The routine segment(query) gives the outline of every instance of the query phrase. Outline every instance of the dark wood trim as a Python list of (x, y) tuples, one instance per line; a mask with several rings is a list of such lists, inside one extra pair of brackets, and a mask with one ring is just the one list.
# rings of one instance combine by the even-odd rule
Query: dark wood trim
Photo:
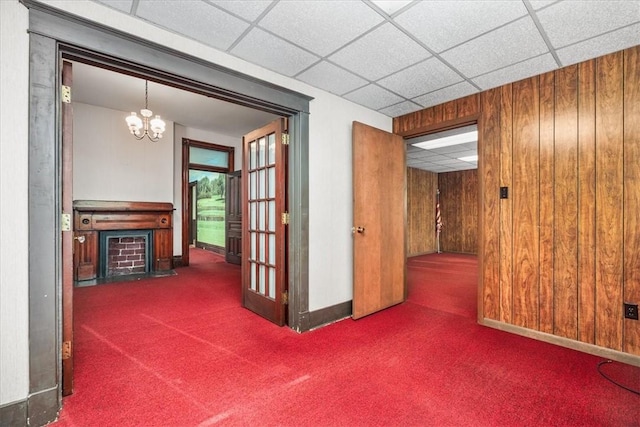
[[(62, 396), (73, 394), (74, 363), (73, 336), (74, 252), (74, 237), (72, 229), (62, 231), (62, 327), (62, 342), (68, 344), (69, 354), (62, 361)], [(73, 210), (73, 104), (69, 102), (61, 102), (62, 140), (62, 195), (61, 199), (62, 211), (70, 216)], [(68, 61), (63, 61), (61, 74), (62, 84), (71, 88), (73, 84), (72, 64)]]
[(408, 138), (416, 137), (431, 133), (439, 132), (470, 125), (476, 124), (480, 116), (478, 113), (473, 115), (436, 123), (426, 126), (417, 127), (406, 131), (393, 132), (396, 134)]
[(312, 312), (308, 312), (308, 316), (309, 320), (308, 325), (308, 330), (314, 329), (340, 320), (350, 317), (352, 313), (352, 301), (350, 300), (345, 302), (317, 310)]
[(182, 221), (181, 228), (182, 243), (181, 241), (182, 251), (182, 258), (183, 266), (189, 266), (189, 260), (190, 234), (191, 220), (190, 209), (189, 166), (189, 145), (185, 142), (187, 138), (183, 138), (182, 145), (182, 171), (181, 196), (182, 204), (181, 213)]
[[(59, 329), (62, 312), (60, 296), (62, 292), (62, 282), (60, 272), (62, 265), (60, 218), (61, 207), (60, 202), (61, 182), (59, 158), (61, 143), (59, 100), (60, 68), (56, 40), (31, 33), (30, 37), (29, 74), (29, 188), (28, 196), (29, 236), (29, 371), (29, 396), (36, 396), (51, 389), (56, 390), (61, 384), (60, 369), (62, 336)], [(42, 412), (40, 417), (29, 406), (29, 413), (42, 422), (33, 425), (42, 425), (55, 419), (55, 414), (60, 406), (60, 400), (46, 399), (50, 406), (38, 405)]]
[[(189, 197), (189, 170), (192, 169), (227, 174), (234, 171), (235, 165), (235, 147), (226, 146), (208, 142), (182, 138), (182, 205), (182, 266), (189, 266), (189, 249), (191, 242), (190, 235), (191, 225), (191, 221)], [(228, 153), (228, 167), (224, 168), (190, 163), (189, 147), (195, 147), (226, 152)], [(212, 245), (208, 245), (207, 249), (216, 248), (212, 251), (225, 255), (224, 247), (220, 252), (220, 248)]]
[(89, 211), (96, 212), (126, 212), (130, 211), (143, 212), (141, 211), (150, 212), (173, 211), (173, 203), (155, 202), (120, 201), (79, 200), (73, 201), (73, 210), (81, 212)]

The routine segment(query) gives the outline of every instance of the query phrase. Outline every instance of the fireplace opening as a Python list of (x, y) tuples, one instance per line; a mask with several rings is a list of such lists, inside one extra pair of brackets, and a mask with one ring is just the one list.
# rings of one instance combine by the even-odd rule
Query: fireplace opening
[(152, 271), (153, 239), (153, 234), (152, 230), (115, 230), (111, 231), (101, 231), (99, 237), (100, 243), (99, 278), (108, 278), (133, 275), (146, 274)]

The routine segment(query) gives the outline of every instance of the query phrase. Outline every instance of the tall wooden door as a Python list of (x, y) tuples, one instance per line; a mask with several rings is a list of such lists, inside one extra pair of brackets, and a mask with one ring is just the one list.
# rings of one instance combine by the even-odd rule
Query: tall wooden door
[[(72, 221), (73, 205), (73, 197), (72, 193), (73, 185), (72, 161), (73, 157), (73, 113), (71, 101), (72, 71), (72, 63), (63, 60), (62, 69), (61, 112), (62, 116), (62, 192), (61, 196), (62, 218), (61, 234), (62, 250), (62, 347), (61, 351), (62, 365), (62, 394), (65, 396), (73, 393), (73, 287), (73, 250), (74, 242)], [(79, 238), (78, 243), (83, 243), (85, 239)]]
[(226, 180), (225, 194), (226, 198), (225, 202), (226, 216), (226, 262), (241, 265), (242, 245), (242, 196), (241, 171), (237, 171), (227, 175)]
[(406, 297), (405, 243), (406, 203), (406, 171), (405, 144), (402, 137), (354, 121), (352, 138), (353, 160), (353, 267), (354, 280), (352, 317), (356, 319), (402, 302)]
[(287, 321), (285, 316), (287, 300), (286, 291), (287, 276), (286, 255), (286, 193), (286, 176), (287, 140), (284, 136), (286, 129), (286, 119), (279, 119), (244, 136), (243, 141), (243, 166), (244, 175), (242, 182), (243, 205), (242, 216), (242, 286), (243, 306), (279, 325), (283, 325)]

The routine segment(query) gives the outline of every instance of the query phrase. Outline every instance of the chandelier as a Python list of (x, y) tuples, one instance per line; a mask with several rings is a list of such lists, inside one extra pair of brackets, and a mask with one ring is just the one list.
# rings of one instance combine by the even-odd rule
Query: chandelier
[(162, 134), (165, 130), (165, 123), (158, 114), (152, 120), (153, 112), (148, 109), (148, 81), (145, 79), (145, 108), (140, 110), (141, 119), (134, 111), (126, 119), (127, 124), (131, 133), (136, 139), (140, 140), (147, 136), (151, 141), (155, 142), (162, 138)]

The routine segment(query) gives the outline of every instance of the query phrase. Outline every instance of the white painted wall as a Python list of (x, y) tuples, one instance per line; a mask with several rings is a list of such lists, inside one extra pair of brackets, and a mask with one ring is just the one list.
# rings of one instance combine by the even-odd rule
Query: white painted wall
[(242, 168), (242, 138), (229, 136), (209, 131), (186, 127), (176, 123), (174, 126), (174, 169), (175, 173), (174, 180), (174, 207), (175, 209), (173, 218), (174, 222), (174, 239), (173, 244), (174, 256), (182, 255), (182, 201), (181, 197), (182, 187), (182, 139), (184, 138), (221, 145), (235, 147), (234, 160), (234, 170), (238, 170)]
[(174, 177), (173, 148), (173, 122), (167, 121), (166, 133), (159, 142), (153, 142), (147, 139), (137, 140), (131, 135), (126, 125), (125, 118), (130, 113), (79, 103), (73, 103), (73, 200), (141, 201), (146, 202), (173, 202), (173, 181)]
[(28, 189), (28, 41), (26, 30), (28, 23), (27, 9), (15, 1), (0, 1), (0, 284), (0, 406), (23, 399), (27, 396), (29, 387), (28, 334)]
[[(351, 166), (351, 121), (355, 120), (390, 131), (393, 123), (390, 118), (325, 92), (172, 33), (135, 19), (95, 2), (42, 0), (52, 6), (202, 59), (314, 97), (311, 105), (310, 128), (310, 292), (310, 311), (351, 300), (352, 296), (352, 245), (350, 232), (352, 215)], [(1, 149), (0, 219), (1, 235), (0, 266), (0, 314), (2, 338), (0, 345), (0, 405), (28, 397), (28, 344), (27, 217), (16, 213), (26, 212), (28, 187), (27, 177), (28, 169), (27, 146), (28, 59), (27, 10), (15, 0), (0, 0), (0, 65)], [(174, 176), (172, 163), (168, 175)], [(173, 193), (167, 201), (173, 200)], [(164, 188), (174, 188), (169, 184)]]

